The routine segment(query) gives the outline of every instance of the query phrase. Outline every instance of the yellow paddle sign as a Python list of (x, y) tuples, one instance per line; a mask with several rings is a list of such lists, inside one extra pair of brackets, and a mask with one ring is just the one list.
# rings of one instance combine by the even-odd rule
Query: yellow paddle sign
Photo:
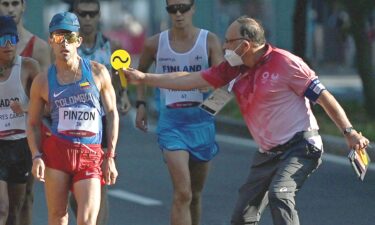
[(125, 68), (125, 69), (129, 68), (129, 67), (131, 63), (131, 58), (128, 52), (122, 49), (120, 49), (113, 52), (113, 54), (111, 56), (111, 64), (114, 69), (118, 71), (120, 77), (121, 85), (124, 88), (128, 87), (127, 86), (127, 81), (122, 69)]

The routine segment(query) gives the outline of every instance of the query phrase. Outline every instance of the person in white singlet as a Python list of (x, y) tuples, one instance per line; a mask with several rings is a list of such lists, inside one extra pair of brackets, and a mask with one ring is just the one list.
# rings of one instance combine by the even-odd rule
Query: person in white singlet
[(33, 79), (39, 72), (39, 66), (37, 62), (30, 58), (22, 57), (16, 54), (16, 44), (19, 42), (16, 24), (11, 17), (0, 16), (0, 225), (18, 225), (21, 217), (21, 210), (26, 191), (26, 183), (31, 174), (31, 157), (26, 138), (26, 114), (29, 97), (30, 87)]
[[(218, 147), (215, 141), (215, 126), (213, 117), (199, 108), (199, 104), (210, 94), (208, 89), (196, 89), (185, 91), (179, 91), (168, 89), (157, 89), (159, 115), (157, 132), (159, 146), (162, 152), (169, 171), (173, 186), (173, 200), (170, 219), (172, 225), (199, 225), (201, 215), (201, 195), (208, 172), (210, 161), (218, 152)], [(150, 37), (145, 44), (144, 50), (141, 56), (138, 69), (145, 72), (155, 63), (157, 73), (161, 74), (176, 71), (199, 71), (220, 63), (223, 57), (219, 39), (212, 33), (194, 26), (192, 22), (195, 6), (193, 0), (166, 0), (167, 9), (173, 25), (170, 29)], [(142, 131), (147, 131), (146, 101), (144, 87), (137, 87), (137, 106), (136, 125)]]
[[(51, 51), (46, 41), (40, 38), (25, 28), (23, 22), (24, 21), (23, 16), (26, 9), (26, 4), (25, 0), (0, 0), (0, 15), (12, 17), (17, 25), (19, 40), (17, 44), (16, 51), (17, 55), (25, 57), (30, 57), (36, 60), (39, 64), (42, 71), (47, 69), (50, 64), (51, 60)], [(32, 221), (32, 211), (34, 196), (34, 180), (33, 176), (29, 176), (29, 179), (26, 185), (26, 195), (24, 199), (24, 203), (22, 209), (22, 216), (20, 220), (20, 225), (31, 225)]]

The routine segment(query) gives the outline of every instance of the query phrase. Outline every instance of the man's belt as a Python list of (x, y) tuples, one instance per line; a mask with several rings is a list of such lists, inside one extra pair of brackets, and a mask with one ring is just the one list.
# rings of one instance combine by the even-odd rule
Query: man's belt
[(298, 143), (303, 140), (305, 140), (312, 137), (317, 136), (319, 135), (318, 130), (313, 130), (309, 131), (305, 131), (297, 132), (290, 140), (283, 144), (277, 146), (269, 150), (264, 152), (265, 153), (273, 153), (278, 154), (283, 152), (287, 150), (291, 147), (297, 143)]

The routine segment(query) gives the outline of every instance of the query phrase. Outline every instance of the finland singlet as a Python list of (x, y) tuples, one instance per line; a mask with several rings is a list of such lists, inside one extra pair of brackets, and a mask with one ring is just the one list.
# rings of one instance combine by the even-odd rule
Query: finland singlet
[[(214, 121), (213, 117), (199, 108), (199, 104), (209, 95), (209, 92), (203, 92), (197, 89), (187, 91), (183, 91), (161, 88), (159, 92), (160, 96), (160, 100), (158, 101), (159, 115), (158, 128), (164, 127), (187, 126), (207, 123), (208, 124), (213, 123)], [(169, 30), (160, 33), (157, 55), (156, 62), (156, 72), (161, 74), (166, 73), (179, 71), (196, 72), (208, 68), (207, 39), (208, 31), (201, 29), (194, 45), (190, 50), (184, 53), (175, 52), (171, 47), (169, 41)]]
[(63, 85), (58, 83), (56, 66), (52, 65), (48, 70), (49, 100), (52, 120), (51, 133), (55, 136), (74, 143), (93, 144), (100, 144), (102, 135), (102, 124), (101, 119), (102, 113), (102, 109), (100, 105), (100, 94), (92, 76), (90, 61), (85, 59), (81, 59), (82, 76), (81, 80), (69, 84)]
[(0, 82), (0, 140), (17, 140), (26, 137), (26, 118), (25, 113), (19, 114), (14, 113), (10, 107), (10, 101), (18, 101), (22, 105), (27, 105), (29, 99), (25, 92), (24, 88), (21, 81), (22, 56), (16, 56), (15, 61), (8, 79), (6, 81)]

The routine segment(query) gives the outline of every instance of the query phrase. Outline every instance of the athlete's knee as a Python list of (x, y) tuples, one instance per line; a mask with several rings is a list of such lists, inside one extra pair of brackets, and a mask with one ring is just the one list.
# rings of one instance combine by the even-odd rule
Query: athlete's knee
[(0, 218), (7, 218), (9, 214), (9, 204), (5, 202), (0, 202)]
[(54, 221), (60, 221), (62, 222), (68, 219), (68, 212), (66, 208), (63, 208), (59, 209), (48, 209), (48, 213), (50, 218)]
[(77, 225), (96, 225), (96, 217), (92, 216), (93, 217), (87, 217), (83, 218), (81, 217), (82, 218), (77, 218)]
[(174, 194), (174, 199), (177, 203), (184, 204), (190, 204), (190, 203), (192, 200), (192, 193), (190, 189), (186, 188), (183, 189), (174, 191), (176, 192)]

